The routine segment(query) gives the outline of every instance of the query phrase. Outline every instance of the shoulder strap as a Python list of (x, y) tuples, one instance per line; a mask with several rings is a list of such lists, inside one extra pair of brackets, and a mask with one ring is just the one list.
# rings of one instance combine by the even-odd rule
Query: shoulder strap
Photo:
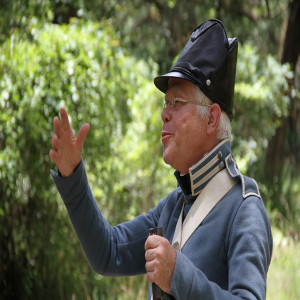
[(199, 195), (193, 204), (188, 213), (183, 223), (182, 222), (183, 207), (177, 223), (172, 243), (173, 247), (177, 250), (181, 250), (187, 241), (193, 233), (198, 227), (214, 207), (229, 191), (237, 182), (238, 180), (232, 178), (229, 174), (226, 168), (215, 175)]

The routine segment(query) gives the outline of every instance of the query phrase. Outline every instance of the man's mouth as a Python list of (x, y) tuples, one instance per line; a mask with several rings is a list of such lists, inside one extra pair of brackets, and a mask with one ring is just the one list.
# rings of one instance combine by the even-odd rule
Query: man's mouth
[(166, 131), (162, 131), (162, 141), (163, 141), (172, 135), (174, 135), (170, 132)]

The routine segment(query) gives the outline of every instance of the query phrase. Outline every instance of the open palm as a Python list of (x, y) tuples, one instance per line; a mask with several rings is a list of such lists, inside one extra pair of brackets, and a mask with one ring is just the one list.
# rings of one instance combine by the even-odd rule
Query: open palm
[(52, 148), (49, 153), (50, 157), (56, 164), (61, 174), (65, 177), (71, 175), (80, 162), (82, 154), (83, 144), (90, 129), (90, 125), (86, 123), (80, 128), (77, 138), (75, 135), (70, 125), (67, 112), (63, 107), (60, 110), (61, 122), (58, 117), (54, 117), (54, 128), (55, 134), (52, 139)]

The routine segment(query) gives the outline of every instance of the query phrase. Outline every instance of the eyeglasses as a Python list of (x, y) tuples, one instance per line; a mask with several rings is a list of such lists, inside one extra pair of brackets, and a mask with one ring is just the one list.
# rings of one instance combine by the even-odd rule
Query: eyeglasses
[(175, 97), (170, 100), (167, 101), (165, 100), (163, 109), (166, 109), (168, 107), (172, 109), (174, 109), (176, 108), (176, 104), (179, 102), (185, 103), (189, 103), (197, 105), (204, 106), (208, 107), (212, 105), (208, 104), (198, 102), (200, 101), (194, 100), (183, 99), (181, 98)]

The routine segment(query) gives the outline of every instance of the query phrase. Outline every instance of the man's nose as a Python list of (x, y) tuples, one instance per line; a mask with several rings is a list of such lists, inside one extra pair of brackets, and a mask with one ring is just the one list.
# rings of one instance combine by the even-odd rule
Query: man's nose
[(169, 107), (165, 107), (162, 112), (161, 117), (163, 122), (166, 123), (170, 121), (171, 119), (171, 114), (169, 110)]

